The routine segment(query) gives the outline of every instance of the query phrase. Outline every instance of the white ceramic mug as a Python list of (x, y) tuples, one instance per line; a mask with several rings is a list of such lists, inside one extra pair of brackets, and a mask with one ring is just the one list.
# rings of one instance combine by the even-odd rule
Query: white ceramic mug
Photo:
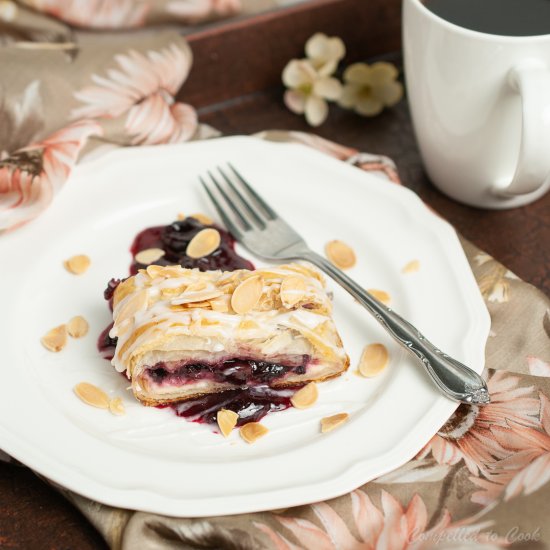
[(473, 206), (498, 209), (514, 207), (530, 203), (544, 194), (550, 186), (550, 35), (522, 37), (493, 35), (474, 31), (452, 24), (429, 11), (420, 0), (403, 0), (403, 36), (407, 90), (416, 136), (427, 173), (434, 184), (450, 197)]

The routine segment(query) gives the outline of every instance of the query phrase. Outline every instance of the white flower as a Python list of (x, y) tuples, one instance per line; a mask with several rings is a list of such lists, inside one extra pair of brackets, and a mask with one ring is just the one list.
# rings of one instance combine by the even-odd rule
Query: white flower
[(346, 52), (344, 42), (338, 37), (329, 37), (322, 33), (315, 33), (306, 43), (305, 48), (305, 52), (311, 63), (321, 76), (329, 76), (333, 74), (337, 67), (340, 60), (344, 57)]
[(307, 59), (299, 60), (294, 59), (289, 62), (283, 71), (282, 78), (283, 82), (288, 89), (285, 93), (284, 100), (287, 107), (296, 114), (305, 114), (306, 121), (312, 126), (318, 126), (324, 122), (328, 115), (328, 109), (327, 100), (338, 100), (342, 91), (342, 86), (337, 79), (320, 74)]
[(342, 94), (339, 100), (339, 105), (345, 108), (353, 109), (359, 114), (365, 116), (374, 116), (380, 113), (385, 106), (389, 107), (394, 105), (400, 101), (403, 95), (403, 85), (396, 80), (398, 72), (395, 66), (386, 62), (377, 62), (370, 66), (364, 63), (356, 63), (349, 66), (344, 73), (344, 86)]

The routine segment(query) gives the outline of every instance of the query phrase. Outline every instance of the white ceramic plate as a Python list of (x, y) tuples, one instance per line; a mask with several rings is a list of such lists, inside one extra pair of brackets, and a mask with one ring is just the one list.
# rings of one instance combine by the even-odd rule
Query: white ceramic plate
[[(183, 145), (117, 150), (79, 167), (46, 213), (30, 225), (0, 238), (1, 273), (0, 445), (8, 453), (55, 482), (97, 501), (117, 506), (179, 516), (221, 515), (293, 506), (337, 496), (399, 466), (414, 456), (455, 409), (457, 405), (439, 394), (419, 365), (391, 340), (378, 324), (342, 290), (333, 283), (335, 318), (353, 366), (342, 378), (321, 384), (318, 404), (309, 410), (289, 410), (267, 416), (263, 422), (271, 432), (253, 445), (246, 444), (236, 431), (226, 440), (208, 426), (186, 422), (167, 410), (143, 407), (135, 401), (125, 381), (96, 351), (96, 337), (109, 322), (109, 312), (101, 294), (109, 278), (127, 276), (130, 260), (129, 247), (136, 233), (147, 226), (168, 224), (180, 212), (213, 212), (198, 186), (197, 174), (227, 159), (234, 163), (281, 213), (303, 234), (314, 249), (322, 251), (325, 242), (338, 237), (354, 247), (359, 261), (349, 274), (365, 287), (384, 289), (392, 296), (392, 305), (443, 349), (481, 373), (490, 320), (453, 228), (431, 213), (412, 192), (303, 146), (271, 143), (240, 137)], [(82, 340), (71, 340), (61, 354), (48, 353), (38, 341), (46, 331), (76, 315), (83, 315), (90, 321), (90, 334)], [(128, 414), (120, 418), (83, 404), (71, 390), (80, 381), (90, 381), (123, 399)], [(385, 372), (372, 380), (353, 374), (363, 345), (382, 341), (389, 349), (392, 361)], [(63, 270), (62, 260), (83, 252), (93, 259), (88, 273), (77, 277)], [(329, 434), (320, 434), (319, 422), (322, 417), (346, 411), (351, 421)], [(414, 258), (421, 263), (418, 273), (402, 274), (402, 267)]]

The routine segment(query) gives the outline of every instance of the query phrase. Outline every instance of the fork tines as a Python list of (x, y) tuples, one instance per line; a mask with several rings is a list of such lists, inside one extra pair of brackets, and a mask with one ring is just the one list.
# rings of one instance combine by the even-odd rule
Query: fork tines
[(229, 171), (225, 168), (218, 166), (216, 175), (210, 171), (207, 172), (210, 181), (199, 175), (199, 180), (226, 226), (234, 235), (238, 239), (243, 230), (247, 231), (256, 228), (265, 229), (268, 221), (278, 217), (275, 212), (232, 165), (228, 162)]

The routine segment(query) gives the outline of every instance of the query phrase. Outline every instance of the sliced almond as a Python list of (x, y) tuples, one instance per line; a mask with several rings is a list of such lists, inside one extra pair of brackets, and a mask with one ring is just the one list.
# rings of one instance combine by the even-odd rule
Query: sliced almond
[(110, 404), (110, 400), (105, 392), (93, 384), (85, 382), (81, 382), (74, 387), (75, 394), (85, 403), (91, 406), (103, 409), (108, 409)]
[(243, 439), (248, 443), (253, 443), (257, 440), (266, 435), (269, 431), (266, 427), (261, 424), (257, 422), (252, 422), (247, 424), (246, 424), (240, 428), (240, 434)]
[(260, 328), (260, 327), (256, 321), (249, 319), (243, 319), (239, 324), (237, 328), (239, 330), (254, 330)]
[(206, 289), (208, 285), (206, 281), (198, 281), (188, 285), (185, 290), (186, 293), (196, 292), (201, 291)]
[(318, 397), (318, 390), (317, 386), (315, 382), (310, 382), (302, 388), (295, 393), (291, 400), (292, 405), (296, 408), (301, 409), (309, 408), (317, 401)]
[(180, 212), (177, 215), (177, 220), (179, 221), (183, 221), (186, 217), (186, 215), (184, 213)]
[(290, 309), (301, 301), (305, 295), (307, 286), (303, 278), (293, 276), (289, 276), (282, 281), (280, 289), (280, 296), (282, 304), (285, 308)]
[(176, 305), (189, 304), (196, 302), (203, 302), (220, 297), (224, 293), (217, 288), (195, 291), (188, 292), (187, 290), (177, 298), (173, 299), (171, 302), (172, 305)]
[(240, 283), (234, 291), (231, 298), (231, 306), (235, 312), (242, 315), (254, 309), (261, 297), (263, 289), (263, 279), (259, 276), (252, 276)]
[(352, 248), (344, 242), (337, 240), (329, 241), (325, 246), (325, 253), (328, 259), (337, 267), (341, 269), (348, 269), (352, 267), (356, 264), (356, 255)]
[(217, 422), (221, 432), (225, 436), (223, 437), (228, 437), (236, 425), (239, 418), (239, 415), (233, 411), (224, 409), (222, 409), (217, 412)]
[(218, 231), (213, 228), (207, 228), (198, 232), (189, 243), (186, 250), (186, 255), (191, 258), (196, 259), (204, 257), (215, 251), (219, 246), (221, 241), (221, 237)]
[(229, 309), (229, 303), (231, 299), (229, 296), (221, 296), (214, 300), (210, 300), (210, 306), (213, 311), (217, 311), (221, 313), (226, 313)]
[(166, 278), (178, 278), (182, 276), (183, 268), (179, 265), (170, 265), (168, 266), (163, 266), (159, 272), (159, 276), (160, 275)]
[(154, 265), (149, 265), (146, 269), (146, 271), (150, 278), (154, 280), (158, 277), (163, 275), (163, 270), (166, 269), (162, 266), (156, 265), (152, 264)]
[(358, 367), (358, 369), (361, 375), (365, 377), (374, 377), (384, 370), (388, 364), (389, 360), (389, 354), (385, 346), (379, 343), (367, 345), (363, 350)]
[(391, 301), (391, 297), (389, 293), (385, 291), (377, 289), (368, 289), (368, 292), (373, 296), (379, 301), (386, 305), (388, 305)]
[(135, 261), (140, 264), (145, 265), (149, 265), (157, 261), (165, 255), (165, 250), (158, 248), (150, 248), (139, 251), (134, 257)]
[(197, 220), (201, 223), (205, 225), (213, 225), (213, 222), (214, 223), (212, 219), (206, 215), (202, 213), (194, 213), (196, 214), (192, 214), (188, 217), (191, 217)]
[(41, 338), (41, 342), (46, 349), (53, 352), (58, 352), (62, 350), (67, 343), (67, 330), (66, 325), (61, 325), (52, 329)]
[(115, 324), (117, 325), (134, 316), (137, 312), (146, 308), (148, 303), (148, 291), (145, 289), (135, 292), (126, 298), (116, 310), (114, 314)]
[(111, 413), (117, 416), (121, 416), (125, 414), (125, 408), (122, 399), (119, 397), (118, 397), (111, 399), (109, 402), (109, 409)]
[(90, 258), (86, 255), (75, 255), (65, 261), (64, 264), (65, 268), (70, 272), (77, 275), (83, 274), (90, 266), (91, 262)]
[(88, 323), (84, 317), (80, 316), (75, 316), (68, 322), (66, 327), (69, 335), (74, 338), (82, 338), (88, 333), (89, 327)]
[(419, 260), (413, 260), (409, 262), (402, 268), (402, 273), (406, 274), (411, 273), (417, 272), (420, 268), (420, 264)]
[(180, 305), (185, 309), (210, 309), (211, 307), (211, 302), (209, 301), (201, 301), (199, 302), (191, 302), (186, 304)]
[(321, 419), (321, 432), (324, 433), (330, 432), (347, 421), (349, 418), (349, 413), (340, 413), (335, 415)]

